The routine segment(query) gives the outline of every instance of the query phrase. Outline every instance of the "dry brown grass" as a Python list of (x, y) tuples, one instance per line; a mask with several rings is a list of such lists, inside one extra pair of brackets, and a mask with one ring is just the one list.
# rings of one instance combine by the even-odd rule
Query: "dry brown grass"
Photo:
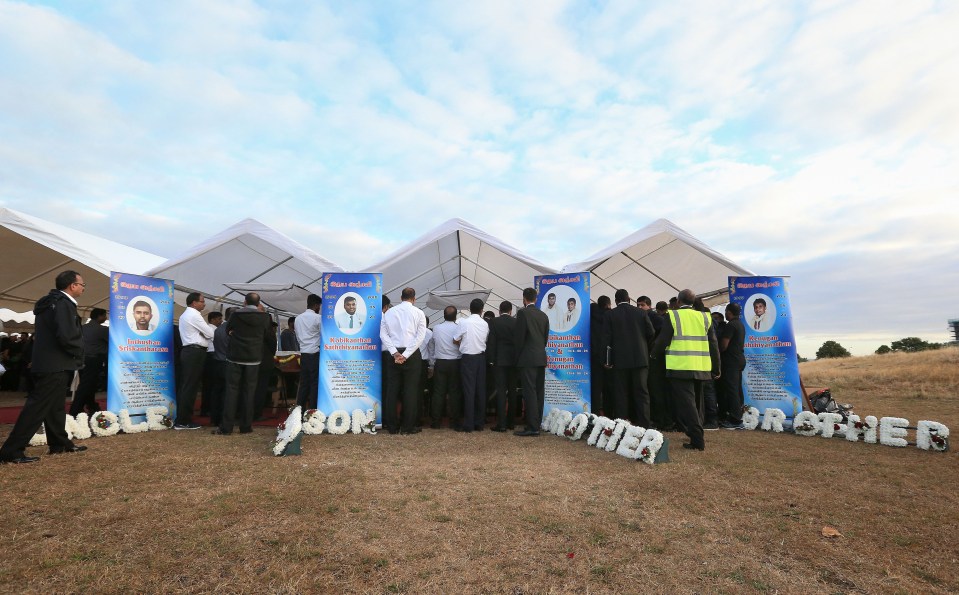
[[(672, 433), (671, 464), (651, 467), (554, 436), (526, 439), (487, 432), (469, 435), (427, 430), (417, 436), (306, 436), (303, 457), (273, 458), (267, 453), (272, 432), (260, 430), (248, 436), (220, 437), (204, 432), (161, 432), (87, 440), (88, 453), (45, 457), (38, 465), (0, 467), (4, 507), (0, 515), (0, 592), (392, 592), (627, 593), (650, 592), (946, 592), (959, 590), (957, 456), (833, 440), (751, 432), (710, 432), (705, 453), (689, 453), (680, 448), (681, 436)], [(958, 420), (954, 354), (938, 354), (924, 380), (912, 372), (926, 357), (881, 359), (874, 373), (870, 357), (803, 366), (808, 384), (826, 384), (866, 414)], [(820, 536), (823, 525), (835, 526), (845, 536), (831, 541)], [(901, 397), (900, 378), (913, 397)]]

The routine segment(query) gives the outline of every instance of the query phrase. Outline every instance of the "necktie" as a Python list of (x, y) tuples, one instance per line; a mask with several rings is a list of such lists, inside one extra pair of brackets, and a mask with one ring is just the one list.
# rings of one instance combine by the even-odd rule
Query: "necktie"
[(760, 323), (759, 320), (756, 320), (754, 324), (754, 327), (757, 331), (760, 327)]
[(353, 328), (353, 316), (351, 315), (350, 317), (349, 328)]

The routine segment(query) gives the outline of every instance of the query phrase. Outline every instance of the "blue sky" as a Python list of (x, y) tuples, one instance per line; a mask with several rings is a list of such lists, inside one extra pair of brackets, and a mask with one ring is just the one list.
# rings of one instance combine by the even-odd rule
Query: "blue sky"
[(800, 353), (810, 356), (824, 340), (835, 339), (860, 354), (907, 335), (946, 341), (946, 319), (959, 316), (959, 4), (951, 2), (397, 2), (99, 2), (25, 3), (0, 0), (0, 204), (169, 257), (245, 217), (255, 217), (348, 269), (367, 265), (448, 218), (461, 217), (552, 266), (577, 261), (658, 218), (665, 217), (759, 274), (790, 275)]

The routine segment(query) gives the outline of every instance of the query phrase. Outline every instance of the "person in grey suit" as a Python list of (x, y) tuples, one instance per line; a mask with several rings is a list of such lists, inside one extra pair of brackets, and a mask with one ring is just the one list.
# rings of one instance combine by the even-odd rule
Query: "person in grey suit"
[(649, 348), (654, 340), (655, 334), (651, 321), (644, 310), (631, 305), (628, 293), (625, 289), (618, 289), (615, 294), (616, 307), (609, 312), (604, 320), (604, 329), (605, 349), (610, 355), (606, 367), (612, 370), (613, 382), (612, 403), (607, 403), (607, 415), (616, 418), (626, 419), (644, 428), (651, 427), (650, 412), (650, 399), (648, 388)]
[(545, 398), (545, 370), (547, 362), (546, 347), (549, 334), (549, 317), (535, 306), (537, 291), (531, 287), (523, 290), (524, 307), (518, 311), (515, 326), (515, 344), (517, 355), (517, 366), (523, 392), (527, 428), (513, 433), (518, 436), (538, 436), (543, 413)]
[(517, 385), (515, 336), (516, 332), (516, 319), (512, 317), (513, 304), (504, 300), (499, 307), (500, 315), (490, 321), (490, 334), (488, 339), (487, 354), (489, 362), (493, 367), (494, 382), (497, 395), (497, 424), (491, 429), (498, 432), (504, 432), (514, 427), (514, 422), (519, 405), (516, 390)]

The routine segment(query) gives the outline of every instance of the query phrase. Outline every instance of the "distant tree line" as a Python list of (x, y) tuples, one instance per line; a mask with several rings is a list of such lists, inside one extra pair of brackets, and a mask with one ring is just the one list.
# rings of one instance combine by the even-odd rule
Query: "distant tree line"
[(917, 337), (907, 337), (891, 343), (891, 345), (882, 345), (876, 350), (875, 354), (883, 354), (893, 352), (902, 352), (911, 353), (932, 350), (938, 350), (945, 344), (928, 342)]

